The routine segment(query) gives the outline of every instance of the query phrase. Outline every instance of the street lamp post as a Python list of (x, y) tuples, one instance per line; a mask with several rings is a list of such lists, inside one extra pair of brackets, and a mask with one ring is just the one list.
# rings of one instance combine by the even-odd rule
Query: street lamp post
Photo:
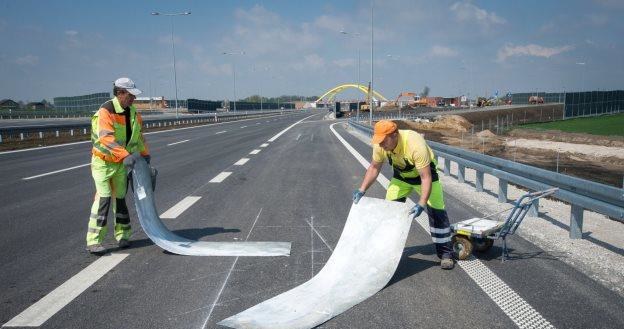
[[(236, 112), (236, 62), (234, 57), (232, 61), (233, 69), (233, 76), (234, 92), (233, 107), (233, 111)], [(244, 53), (244, 51), (242, 51), (237, 53), (231, 52), (224, 52), (221, 54), (226, 55), (232, 55), (230, 56), (239, 55), (243, 55)]]
[(175, 94), (175, 100), (176, 120), (178, 117), (178, 98), (177, 75), (176, 66), (175, 53), (174, 30), (174, 25), (173, 16), (182, 16), (189, 15), (192, 13), (190, 12), (172, 13), (168, 13), (152, 12), (151, 15), (158, 16), (170, 16), (171, 26), (172, 51), (173, 55), (174, 78)]
[[(361, 59), (360, 52), (360, 46), (359, 42), (356, 41), (357, 45), (357, 81), (358, 89), (359, 89), (361, 85), (360, 72), (360, 61), (361, 63), (360, 57)], [(356, 38), (360, 36), (360, 33), (354, 32), (356, 33), (350, 33), (346, 31), (342, 30), (341, 29), (340, 33), (346, 35), (350, 35)], [(356, 109), (356, 116), (358, 123), (359, 121), (359, 113), (360, 107), (359, 96), (357, 100), (358, 101)]]
[(372, 123), (374, 104), (373, 92), (374, 88), (373, 89), (374, 81), (374, 67), (373, 63), (374, 57), (374, 16), (374, 12), (373, 1), (371, 0), (371, 48), (370, 52), (371, 62), (371, 76), (369, 90), (370, 99), (369, 110), (370, 111), (369, 116), (369, 124), (372, 128)]

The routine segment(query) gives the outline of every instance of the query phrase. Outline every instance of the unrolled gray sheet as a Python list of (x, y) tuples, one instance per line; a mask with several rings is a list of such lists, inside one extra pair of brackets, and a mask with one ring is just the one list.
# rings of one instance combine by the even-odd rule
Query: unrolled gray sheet
[(402, 203), (364, 197), (357, 205), (352, 206), (342, 234), (332, 255), (321, 271), (310, 280), (286, 292), (221, 321), (219, 325), (235, 328), (269, 328), (276, 329), (311, 328), (323, 323), (373, 295), (384, 287), (392, 277), (400, 260), (411, 223), (408, 217), (409, 206)]
[(158, 215), (155, 205), (151, 182), (150, 168), (144, 160), (140, 159), (135, 165), (132, 174), (134, 189), (134, 198), (137, 212), (141, 226), (149, 238), (157, 245), (163, 249), (176, 254), (182, 255), (205, 256), (289, 256), (291, 243), (289, 242), (218, 242), (196, 241), (179, 236), (170, 231), (163, 223)]

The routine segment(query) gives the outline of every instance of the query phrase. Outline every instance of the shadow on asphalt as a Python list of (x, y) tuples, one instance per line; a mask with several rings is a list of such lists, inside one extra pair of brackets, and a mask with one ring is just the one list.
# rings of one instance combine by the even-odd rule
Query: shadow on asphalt
[(439, 262), (425, 259), (415, 258), (409, 257), (416, 254), (425, 255), (435, 255), (435, 250), (432, 244), (430, 245), (423, 245), (408, 247), (404, 249), (402, 257), (395, 273), (389, 282), (384, 288), (384, 289), (390, 286), (429, 268), (439, 266)]

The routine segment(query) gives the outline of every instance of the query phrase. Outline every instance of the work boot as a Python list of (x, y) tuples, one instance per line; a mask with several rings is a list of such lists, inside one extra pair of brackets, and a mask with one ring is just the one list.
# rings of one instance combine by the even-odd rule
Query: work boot
[(454, 268), (454, 263), (453, 259), (449, 258), (444, 258), (443, 260), (442, 258), (440, 265), (442, 269), (446, 270), (450, 270)]
[(118, 247), (122, 249), (128, 248), (130, 245), (130, 244), (129, 240), (126, 239), (122, 239), (118, 241)]
[(106, 249), (100, 244), (93, 244), (95, 245), (91, 245), (87, 246), (87, 250), (92, 254), (97, 255), (103, 255), (106, 251)]

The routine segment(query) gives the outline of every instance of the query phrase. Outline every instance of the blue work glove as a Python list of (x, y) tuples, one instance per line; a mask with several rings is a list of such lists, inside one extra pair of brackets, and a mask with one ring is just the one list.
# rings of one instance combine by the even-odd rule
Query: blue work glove
[(355, 189), (353, 193), (353, 203), (356, 204), (360, 201), (360, 199), (364, 196), (365, 192), (363, 192), (358, 189)]
[(408, 214), (411, 218), (413, 220), (417, 217), (423, 212), (424, 208), (424, 207), (419, 204), (416, 204), (410, 211)]

